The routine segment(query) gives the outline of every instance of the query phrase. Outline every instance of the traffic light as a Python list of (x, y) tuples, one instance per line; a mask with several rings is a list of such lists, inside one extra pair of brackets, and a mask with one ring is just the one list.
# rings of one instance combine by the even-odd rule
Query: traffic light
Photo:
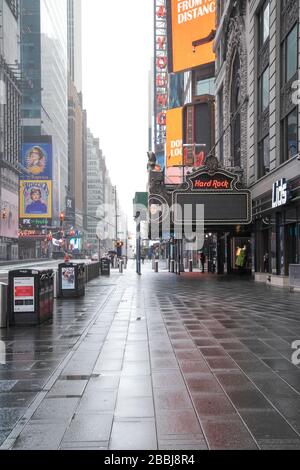
[(2, 211), (2, 219), (5, 220), (7, 219), (7, 212), (5, 207)]
[(65, 217), (65, 216), (64, 212), (61, 212), (60, 215), (60, 226), (62, 227)]

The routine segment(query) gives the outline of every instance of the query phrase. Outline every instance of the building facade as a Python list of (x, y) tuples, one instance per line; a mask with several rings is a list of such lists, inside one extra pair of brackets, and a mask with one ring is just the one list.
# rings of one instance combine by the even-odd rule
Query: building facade
[[(23, 87), (22, 106), (22, 131), (24, 141), (30, 139), (34, 144), (35, 138), (38, 142), (40, 136), (50, 136), (52, 140), (52, 180), (56, 190), (52, 193), (51, 216), (51, 225), (59, 228), (59, 213), (65, 210), (66, 198), (68, 194), (68, 72), (67, 39), (67, 0), (20, 0), (21, 22), (21, 63)], [(22, 242), (25, 257), (43, 255), (41, 243), (24, 238)], [(20, 228), (37, 228), (29, 226), (35, 218), (31, 218), (28, 226)], [(47, 227), (40, 226), (39, 229), (42, 234)]]
[(19, 201), (18, 186), (19, 174), (18, 163), (21, 141), (21, 121), (20, 116), (21, 96), (20, 51), (19, 43), (20, 39), (20, 15), (19, 2), (15, 0), (0, 0), (0, 27), (1, 31), (0, 40), (0, 260), (18, 259), (18, 216)]
[(86, 170), (87, 180), (87, 234), (86, 242), (88, 251), (92, 253), (94, 252), (102, 254), (103, 248), (102, 226), (102, 222), (104, 218), (105, 186), (106, 171), (105, 166), (105, 161), (99, 145), (99, 139), (95, 139), (89, 128), (87, 131), (87, 166)]
[(260, 280), (259, 273), (264, 273), (267, 279), (284, 285), (289, 272), (290, 265), (300, 263), (300, 240), (299, 199), (300, 191), (299, 132), (299, 95), (298, 91), (300, 38), (299, 31), (300, 7), (298, 0), (257, 0), (250, 2), (244, 0), (237, 2), (230, 0), (217, 2), (217, 34), (215, 44), (217, 59), (216, 98), (217, 155), (226, 167), (239, 167), (244, 180), (252, 193), (253, 205), (253, 226), (252, 249), (254, 261), (253, 268)]

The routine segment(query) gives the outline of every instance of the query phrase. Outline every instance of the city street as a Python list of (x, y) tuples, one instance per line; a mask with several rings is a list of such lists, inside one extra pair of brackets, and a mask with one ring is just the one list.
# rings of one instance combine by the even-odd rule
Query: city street
[(253, 449), (300, 449), (300, 367), (292, 364), (292, 343), (300, 338), (300, 294), (256, 284), (247, 276), (219, 276), (211, 274), (189, 273), (177, 276), (162, 270), (157, 274), (152, 271), (151, 263), (145, 262), (141, 278), (135, 274), (135, 265), (132, 260), (123, 275), (114, 270), (109, 278), (100, 278), (89, 283), (84, 299), (56, 300), (53, 323), (30, 328), (19, 327), (0, 331), (1, 346), (0, 357), (0, 449), (47, 449), (158, 450)]

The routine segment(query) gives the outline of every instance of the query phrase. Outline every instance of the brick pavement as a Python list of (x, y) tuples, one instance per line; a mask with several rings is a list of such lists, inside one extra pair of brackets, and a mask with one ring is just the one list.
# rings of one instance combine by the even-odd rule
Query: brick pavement
[(0, 439), (3, 448), (24, 449), (187, 450), (210, 449), (300, 449), (300, 369), (291, 363), (292, 342), (300, 339), (300, 295), (256, 284), (248, 278), (230, 278), (189, 272), (179, 277), (165, 273), (154, 274), (146, 263), (142, 278), (136, 276), (132, 268), (123, 275), (115, 273), (108, 279), (100, 279), (90, 283), (85, 300), (58, 301), (53, 324), (31, 329), (15, 329), (0, 333), (7, 346), (6, 365), (0, 366)]

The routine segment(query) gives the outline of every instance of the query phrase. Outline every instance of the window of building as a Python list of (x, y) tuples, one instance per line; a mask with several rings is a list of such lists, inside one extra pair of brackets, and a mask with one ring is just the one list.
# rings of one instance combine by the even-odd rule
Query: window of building
[(265, 43), (269, 37), (270, 33), (270, 7), (269, 0), (264, 3), (264, 4), (259, 14), (259, 29), (260, 29), (259, 33), (260, 43), (260, 47), (262, 47)]
[(296, 25), (287, 37), (286, 44), (287, 44), (286, 49), (286, 81), (289, 81), (297, 72), (297, 65), (298, 59), (297, 61), (298, 55), (297, 36), (298, 29), (297, 25)]
[(292, 158), (298, 154), (298, 108), (295, 108), (282, 122), (282, 161), (288, 160)]
[(270, 85), (269, 82), (269, 66), (262, 74), (259, 81), (260, 95), (260, 104), (259, 109), (260, 107), (260, 112), (264, 112), (269, 106)]
[(269, 135), (263, 139), (259, 144), (259, 172), (258, 177), (260, 178), (270, 172), (270, 142)]
[(201, 80), (196, 82), (196, 94), (197, 96), (208, 95), (215, 95), (215, 80), (214, 78), (210, 78), (210, 79)]
[(286, 37), (282, 44), (281, 58), (282, 68), (282, 84), (289, 82), (297, 73), (298, 65), (298, 45), (297, 41), (298, 33), (298, 26), (297, 23)]
[(240, 61), (239, 54), (237, 53), (234, 60), (232, 73), (231, 94), (231, 113), (233, 117), (232, 121), (231, 132), (231, 142), (232, 162), (233, 166), (237, 167), (241, 167), (241, 116), (240, 111), (241, 101), (240, 78)]

